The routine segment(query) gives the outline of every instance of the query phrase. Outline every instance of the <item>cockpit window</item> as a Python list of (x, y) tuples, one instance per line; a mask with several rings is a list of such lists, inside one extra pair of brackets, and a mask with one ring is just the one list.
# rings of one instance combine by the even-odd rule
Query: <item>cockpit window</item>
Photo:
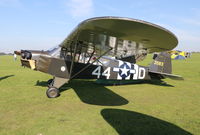
[(50, 54), (49, 55), (56, 57), (60, 57), (60, 55), (61, 47), (58, 45), (46, 51)]

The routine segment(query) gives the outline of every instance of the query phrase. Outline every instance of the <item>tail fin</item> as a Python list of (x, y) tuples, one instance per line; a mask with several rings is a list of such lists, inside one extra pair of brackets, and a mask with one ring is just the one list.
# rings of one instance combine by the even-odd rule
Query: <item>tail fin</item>
[(161, 52), (161, 53), (156, 56), (156, 58), (154, 55), (154, 60), (150, 66), (149, 69), (150, 73), (151, 71), (154, 72), (164, 73), (171, 74), (172, 72), (172, 68), (171, 59), (171, 55), (169, 53), (165, 52)]
[(153, 60), (154, 58), (154, 60), (150, 66), (149, 69), (149, 73), (151, 77), (151, 78), (160, 79), (169, 78), (177, 80), (182, 80), (184, 79), (180, 76), (171, 74), (172, 72), (171, 56), (169, 53), (165, 52), (161, 52), (160, 54), (156, 56), (154, 54)]

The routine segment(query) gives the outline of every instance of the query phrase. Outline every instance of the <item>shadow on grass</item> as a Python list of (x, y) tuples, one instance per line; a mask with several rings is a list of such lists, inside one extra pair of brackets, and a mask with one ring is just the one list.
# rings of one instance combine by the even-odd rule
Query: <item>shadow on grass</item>
[(116, 106), (128, 104), (128, 100), (127, 100), (119, 95), (110, 90), (104, 86), (102, 85), (95, 84), (94, 81), (88, 81), (76, 80), (72, 80), (67, 86), (73, 88), (77, 95), (78, 95), (82, 102), (89, 104), (97, 105), (110, 106)]
[(10, 77), (13, 77), (15, 75), (6, 75), (8, 76), (0, 77), (0, 81), (6, 79)]
[(121, 135), (192, 135), (189, 132), (171, 123), (158, 119), (154, 117), (143, 114), (136, 112), (126, 110), (116, 109), (103, 109), (101, 112), (102, 117)]
[(47, 81), (40, 81), (38, 79), (35, 85), (36, 86), (48, 87), (48, 85)]
[(99, 84), (106, 86), (121, 85), (132, 85), (136, 84), (134, 85), (143, 84), (150, 84), (162, 86), (169, 87), (173, 87), (175, 86), (171, 85), (166, 82), (162, 80), (159, 80), (153, 79), (151, 80), (97, 80), (96, 83)]
[[(118, 106), (128, 104), (128, 100), (127, 100), (121, 96), (115, 93), (104, 86), (103, 85), (95, 84), (94, 81), (78, 80), (72, 80), (67, 84), (66, 84), (60, 88), (60, 92), (66, 91), (67, 89), (72, 88), (76, 93), (81, 100), (83, 102), (89, 104), (95, 105), (110, 106)], [(39, 86), (43, 86), (47, 87), (47, 82), (45, 81), (37, 81), (36, 85)]]
[(143, 84), (143, 83), (147, 84), (151, 84), (156, 85), (168, 87), (175, 87), (173, 85), (169, 84), (166, 82), (162, 80), (142, 80), (141, 83), (138, 84)]

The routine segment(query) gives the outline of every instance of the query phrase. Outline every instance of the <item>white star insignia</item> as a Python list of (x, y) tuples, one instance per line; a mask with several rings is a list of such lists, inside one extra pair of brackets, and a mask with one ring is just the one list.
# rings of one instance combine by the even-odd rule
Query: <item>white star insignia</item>
[(123, 73), (126, 77), (127, 76), (127, 72), (131, 69), (127, 69), (124, 65), (124, 67), (119, 69), (123, 72), (120, 74), (123, 75)]

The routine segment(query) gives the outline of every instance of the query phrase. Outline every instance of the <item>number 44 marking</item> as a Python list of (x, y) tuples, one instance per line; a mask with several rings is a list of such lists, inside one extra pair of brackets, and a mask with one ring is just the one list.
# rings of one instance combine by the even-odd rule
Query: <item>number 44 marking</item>
[(110, 75), (110, 69), (112, 68), (109, 67), (103, 71), (102, 75), (101, 72), (101, 68), (102, 70), (101, 66), (98, 66), (92, 73), (92, 75), (96, 75), (98, 79), (99, 78), (101, 77), (99, 76), (106, 76), (106, 79), (109, 79)]

